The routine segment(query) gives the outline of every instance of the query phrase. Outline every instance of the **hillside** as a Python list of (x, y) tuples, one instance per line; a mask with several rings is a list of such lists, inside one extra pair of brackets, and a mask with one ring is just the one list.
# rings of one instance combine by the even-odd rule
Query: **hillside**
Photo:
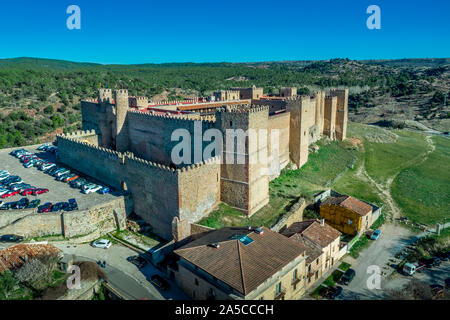
[(174, 100), (195, 95), (206, 95), (217, 89), (225, 89), (237, 86), (262, 86), (267, 94), (276, 94), (280, 86), (297, 86), (301, 94), (312, 94), (314, 90), (335, 87), (350, 87), (350, 119), (356, 122), (371, 123), (401, 127), (405, 120), (415, 120), (431, 128), (442, 131), (450, 131), (450, 109), (443, 102), (449, 101), (450, 83), (450, 66), (447, 59), (427, 59), (390, 61), (354, 61), (347, 59), (336, 59), (325, 61), (293, 61), (246, 63), (182, 63), (127, 65), (105, 65), (30, 58), (0, 59), (0, 148), (9, 147), (49, 140), (58, 132), (80, 129), (79, 99), (87, 97), (94, 97), (100, 84), (112, 88), (128, 88), (131, 95), (145, 95), (151, 98), (160, 95)]
[(331, 188), (341, 193), (350, 195), (383, 207), (383, 212), (388, 220), (404, 217), (415, 223), (431, 225), (450, 218), (450, 189), (448, 185), (450, 174), (448, 167), (450, 152), (450, 138), (438, 136), (431, 136), (418, 132), (394, 129), (387, 130), (379, 127), (350, 122), (348, 129), (348, 140), (342, 142), (323, 139), (317, 143), (321, 148), (310, 156), (308, 162), (299, 170), (284, 170), (281, 175), (270, 183), (270, 203), (248, 219), (240, 213), (224, 204), (199, 223), (211, 227), (218, 228), (228, 225), (238, 226), (259, 225), (270, 227), (301, 197), (305, 198), (310, 204), (315, 193)]

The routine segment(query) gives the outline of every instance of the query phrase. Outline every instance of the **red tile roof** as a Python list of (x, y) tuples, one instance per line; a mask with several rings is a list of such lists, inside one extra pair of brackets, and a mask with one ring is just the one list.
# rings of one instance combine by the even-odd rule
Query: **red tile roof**
[[(209, 232), (204, 236), (187, 244), (174, 252), (180, 257), (231, 287), (245, 296), (251, 292), (273, 275), (295, 259), (305, 254), (305, 248), (298, 243), (266, 228), (263, 235), (244, 228), (228, 227)], [(254, 242), (247, 245), (234, 237), (236, 235), (246, 236)], [(214, 243), (220, 243), (219, 249), (214, 247)]]
[(0, 250), (0, 273), (1, 273), (7, 270), (13, 270), (21, 267), (27, 260), (35, 258), (46, 255), (59, 255), (61, 252), (61, 250), (52, 245), (48, 244), (19, 244), (5, 249)]
[(292, 235), (296, 234), (300, 234), (301, 236), (318, 245), (322, 248), (326, 247), (341, 236), (341, 232), (335, 229), (326, 223), (322, 226), (320, 220), (307, 220), (305, 221), (297, 222), (293, 223), (290, 227), (283, 231), (282, 234), (288, 237), (292, 237)]
[(321, 205), (321, 206), (330, 205), (338, 205), (345, 208), (349, 209), (357, 213), (362, 216), (364, 216), (372, 211), (372, 206), (366, 203), (354, 198), (350, 196), (341, 196), (339, 197), (330, 197), (325, 200)]

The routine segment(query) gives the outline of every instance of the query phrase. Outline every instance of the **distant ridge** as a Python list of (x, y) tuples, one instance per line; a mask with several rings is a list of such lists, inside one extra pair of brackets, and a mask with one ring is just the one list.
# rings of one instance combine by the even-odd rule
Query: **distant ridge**
[[(244, 62), (217, 62), (211, 63), (207, 62), (199, 63), (188, 62), (176, 63), (154, 63), (132, 64), (104, 64), (84, 62), (77, 62), (62, 60), (28, 57), (18, 57), (20, 58), (0, 59), (0, 68), (39, 69), (44, 69), (66, 71), (81, 69), (101, 69), (103, 68), (108, 69), (115, 68), (119, 69), (136, 68), (174, 67), (199, 66), (219, 67), (242, 66), (258, 67), (271, 66), (285, 66), (304, 67), (311, 64), (319, 62), (329, 62), (332, 60), (302, 60), (280, 61)], [(419, 58), (415, 59), (391, 59), (369, 60), (355, 60), (364, 64), (389, 66), (394, 67), (436, 67), (446, 65), (450, 65), (450, 58)], [(332, 59), (335, 60), (345, 60), (343, 59)]]

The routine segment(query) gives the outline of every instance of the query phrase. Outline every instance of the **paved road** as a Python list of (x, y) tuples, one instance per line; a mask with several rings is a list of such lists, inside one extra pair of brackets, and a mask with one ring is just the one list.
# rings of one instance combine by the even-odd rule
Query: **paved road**
[[(150, 281), (151, 276), (157, 274), (164, 277), (166, 276), (152, 265), (148, 264), (143, 268), (140, 269), (126, 260), (127, 257), (137, 255), (135, 251), (118, 244), (114, 244), (107, 250), (92, 247), (86, 244), (78, 245), (68, 245), (64, 243), (52, 243), (66, 253), (73, 254), (79, 257), (85, 257), (95, 261), (107, 261), (107, 266), (106, 271), (108, 272), (109, 282), (122, 291), (138, 299), (145, 298), (153, 300), (180, 300), (188, 298), (175, 284), (171, 283), (171, 288), (166, 291), (162, 291), (155, 287)], [(140, 288), (135, 288), (137, 283)], [(134, 282), (130, 281), (131, 278)]]

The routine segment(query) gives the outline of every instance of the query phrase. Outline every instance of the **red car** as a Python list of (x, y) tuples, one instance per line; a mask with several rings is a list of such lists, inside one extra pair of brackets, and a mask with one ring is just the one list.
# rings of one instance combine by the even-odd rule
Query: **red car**
[(22, 197), (23, 196), (27, 196), (33, 194), (33, 193), (35, 189), (33, 188), (29, 188), (31, 189), (27, 189), (21, 192)]
[(43, 194), (49, 192), (49, 190), (48, 189), (36, 188), (38, 189), (34, 189), (32, 192), (32, 195), (36, 196), (37, 195)]
[(38, 213), (45, 213), (50, 212), (53, 206), (53, 204), (51, 203), (47, 203), (43, 205), (38, 207)]
[(10, 192), (9, 192), (5, 194), (4, 194), (0, 197), (4, 198), (2, 199), (14, 196), (20, 193), (18, 192), (20, 191), (12, 191)]

